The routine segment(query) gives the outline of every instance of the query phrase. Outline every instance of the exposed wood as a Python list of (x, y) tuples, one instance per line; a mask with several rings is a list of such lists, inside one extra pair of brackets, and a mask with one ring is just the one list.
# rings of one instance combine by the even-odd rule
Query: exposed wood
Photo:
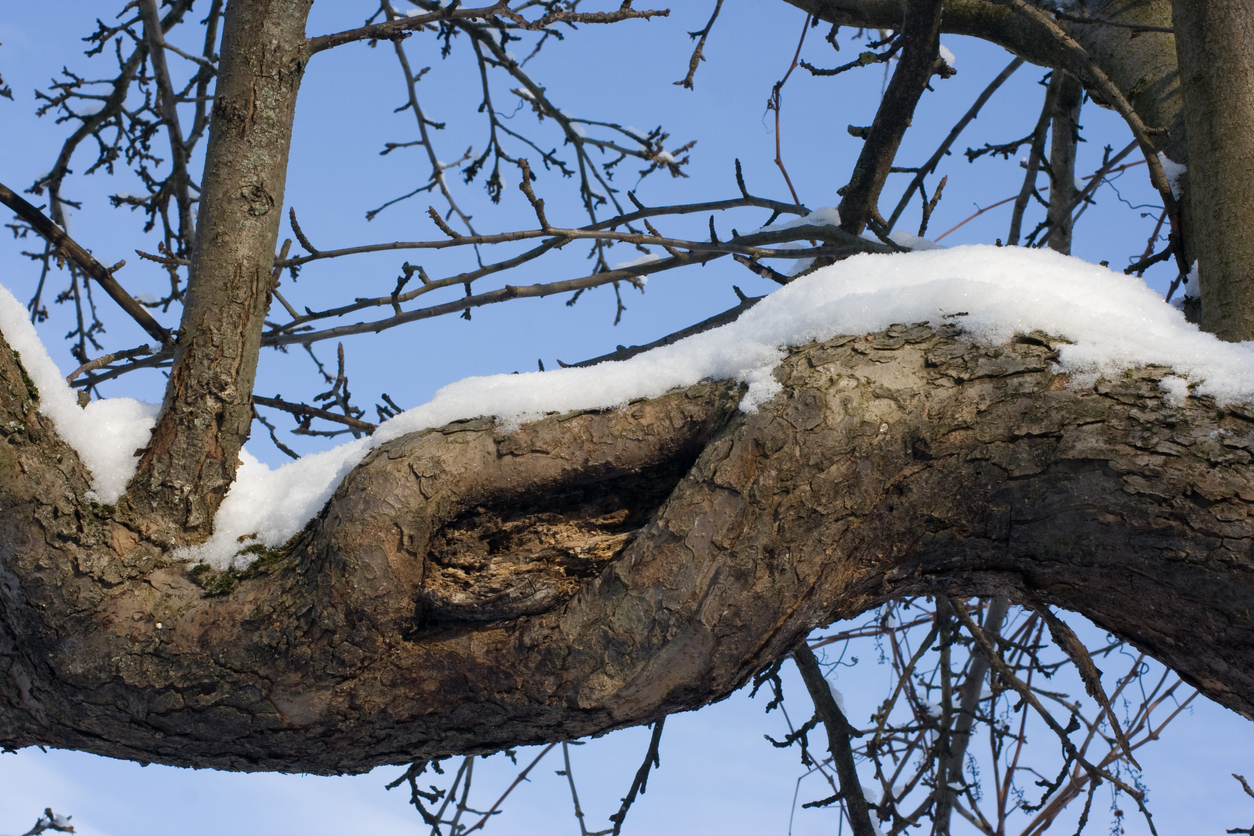
[(613, 411), (556, 416), (513, 429), (473, 420), (387, 442), (355, 470), (304, 534), (240, 579), (224, 578), (211, 595), (157, 544), (82, 497), (87, 483), (81, 466), (34, 410), (32, 394), (11, 354), (0, 365), (0, 457), (0, 671), (0, 744), (14, 747), (42, 743), (134, 759), (186, 765), (334, 773), (452, 753), (571, 738), (653, 720), (724, 697), (819, 624), (856, 615), (900, 595), (1004, 595), (1073, 609), (1157, 656), (1211, 696), (1247, 716), (1254, 716), (1254, 524), (1251, 520), (1254, 416), (1191, 398), (1181, 407), (1163, 401), (1157, 369), (1136, 370), (1087, 388), (1070, 388), (1044, 338), (993, 347), (970, 343), (953, 327), (902, 327), (800, 348), (776, 372), (785, 389), (754, 415), (737, 412), (738, 386), (713, 382)]

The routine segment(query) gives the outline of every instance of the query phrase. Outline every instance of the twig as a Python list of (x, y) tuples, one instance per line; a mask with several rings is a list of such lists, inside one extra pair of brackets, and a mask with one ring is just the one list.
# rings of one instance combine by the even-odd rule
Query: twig
[(1189, 268), (1185, 260), (1180, 232), (1180, 212), (1168, 180), (1151, 138), (1151, 133), (1161, 133), (1162, 129), (1152, 129), (1144, 123), (1122, 92), (1090, 56), (1084, 47), (1062, 29), (1048, 14), (1023, 0), (991, 0), (1007, 7), (1043, 27), (1065, 51), (1085, 69), (1089, 86), (1097, 91), (1125, 120), (1143, 151), (1150, 173), (1151, 182), (1160, 195), (1168, 214), (1178, 265), (1182, 273), (1187, 273)]
[(506, 17), (521, 28), (531, 30), (541, 29), (556, 22), (573, 23), (611, 23), (629, 19), (646, 19), (656, 16), (668, 16), (668, 10), (635, 10), (625, 7), (613, 12), (585, 13), (563, 12), (551, 13), (536, 21), (528, 21), (509, 8), (509, 0), (502, 0), (490, 6), (463, 10), (457, 2), (439, 11), (407, 17), (309, 39), (307, 43), (310, 55), (349, 43), (366, 40), (398, 40), (407, 37), (411, 31), (423, 29), (427, 24), (448, 21), (490, 20), (500, 17)]
[(146, 344), (135, 348), (116, 352), (102, 356), (83, 364), (66, 377), (67, 384), (72, 384), (78, 376), (110, 364), (118, 360), (150, 355), (154, 353), (154, 348)]
[(1012, 196), (980, 209), (939, 236), (934, 241), (938, 242), (967, 223), (973, 220), (986, 212), (1017, 199), (1017, 196)]
[(937, 66), (942, 0), (907, 0), (905, 15), (901, 31), (902, 55), (878, 109), (848, 184), (837, 191), (843, 196), (839, 207), (842, 228), (859, 236), (876, 212), (876, 204), (905, 131), (910, 124), (916, 105)]
[(704, 28), (697, 32), (688, 32), (689, 36), (698, 41), (690, 57), (688, 72), (684, 79), (674, 82), (675, 85), (690, 89), (694, 87), (693, 81), (700, 62), (704, 60), (703, 49), (709, 34), (719, 15), (724, 0), (717, 0), (714, 10), (709, 20)]
[(627, 347), (621, 345), (615, 352), (569, 365), (558, 360), (560, 367), (586, 367), (612, 361), (621, 361), (659, 347), (672, 344), (688, 337), (711, 330), (734, 321), (764, 297), (744, 297), (739, 305), (715, 316), (647, 344)]
[(976, 118), (982, 108), (1001, 85), (1024, 63), (1024, 59), (1016, 57), (993, 79), (951, 131), (932, 156), (917, 172), (910, 185), (903, 194), (887, 222), (887, 227), (891, 230), (908, 204), (915, 190), (921, 187), (926, 176), (934, 171), (942, 158), (947, 154), (950, 148), (968, 124)]
[(349, 416), (336, 414), (322, 409), (302, 404), (291, 403), (278, 398), (272, 398), (254, 395), (253, 400), (254, 404), (278, 409), (303, 418), (307, 416), (318, 418), (343, 425), (367, 433), (372, 433), (377, 429), (378, 425)]
[(638, 793), (643, 794), (646, 790), (648, 777), (651, 769), (660, 766), (659, 746), (665, 719), (661, 718), (654, 724), (651, 739), (643, 763), (638, 769), (628, 793), (622, 800), (622, 804), (618, 812), (610, 816), (610, 820), (614, 825), (612, 832), (614, 836), (619, 835), (628, 811), (634, 802)]
[(775, 163), (781, 172), (795, 203), (801, 204), (782, 159), (780, 118), (782, 106), (782, 90), (792, 73), (797, 68), (800, 54), (807, 32), (810, 27), (811, 16), (807, 15), (793, 58), (785, 74), (773, 87), (766, 108), (774, 112), (775, 128)]
[(529, 765), (522, 770), (510, 785), (491, 807), (475, 825), (464, 831), (466, 835), (484, 827), (492, 815), (496, 813), (507, 796), (520, 784), (524, 781), (529, 773), (558, 743), (551, 743), (544, 748)]
[(1099, 705), (1108, 718), (1115, 736), (1120, 745), (1127, 760), (1137, 769), (1141, 768), (1133, 755), (1127, 738), (1115, 715), (1101, 682), (1101, 675), (1087, 650), (1071, 628), (1063, 622), (1044, 604), (1038, 603), (1032, 608), (1043, 617), (1053, 639), (1072, 661), (1079, 672), (1087, 692)]
[(1021, 189), (1015, 200), (1007, 241), (1008, 246), (1018, 246), (1021, 232), (1023, 216), (1029, 201), (1036, 192), (1036, 181), (1040, 166), (1044, 158), (1046, 136), (1054, 112), (1057, 95), (1057, 86), (1051, 82), (1047, 88), (1040, 114), (1032, 135), (1032, 140)]

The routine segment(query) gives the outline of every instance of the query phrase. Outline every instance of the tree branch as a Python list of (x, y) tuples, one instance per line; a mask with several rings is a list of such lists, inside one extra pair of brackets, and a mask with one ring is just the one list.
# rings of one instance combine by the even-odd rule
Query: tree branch
[(32, 205), (0, 183), (0, 202), (12, 210), (46, 240), (56, 256), (72, 259), (90, 277), (98, 283), (115, 302), (151, 336), (163, 345), (170, 345), (173, 341), (172, 335), (156, 322), (146, 309), (121, 287), (112, 274), (126, 262), (120, 262), (112, 268), (106, 268), (63, 230)]

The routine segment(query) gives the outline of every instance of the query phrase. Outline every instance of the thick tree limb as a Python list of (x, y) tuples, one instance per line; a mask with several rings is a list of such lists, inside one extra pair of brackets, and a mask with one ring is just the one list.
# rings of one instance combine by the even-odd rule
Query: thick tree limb
[(182, 564), (113, 510), (86, 502), (87, 473), (43, 418), (11, 352), (0, 360), (0, 613), (0, 745), (55, 745), (140, 760), (244, 770), (334, 772), (580, 736), (648, 721), (722, 697), (792, 649), (814, 626), (860, 613), (903, 594), (1004, 595), (1073, 609), (1158, 656), (1214, 699), (1254, 717), (1253, 413), (1192, 398), (1180, 406), (1165, 403), (1157, 381), (1166, 370), (1140, 369), (1083, 389), (1068, 388), (1046, 339), (983, 347), (962, 340), (956, 328), (914, 326), (799, 348), (776, 372), (784, 391), (753, 415), (739, 413), (735, 384), (710, 383), (608, 412), (554, 416), (515, 429), (473, 420), (387, 442), (357, 467), (301, 536), (242, 576), (192, 579)]

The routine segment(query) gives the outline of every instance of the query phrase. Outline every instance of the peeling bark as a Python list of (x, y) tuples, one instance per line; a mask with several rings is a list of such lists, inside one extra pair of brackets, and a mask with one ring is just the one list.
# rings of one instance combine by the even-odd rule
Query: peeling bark
[(155, 542), (111, 510), (81, 500), (88, 483), (76, 456), (39, 417), (18, 364), (6, 348), (0, 364), (0, 672), (0, 746), (53, 745), (138, 760), (233, 769), (335, 773), (428, 757), (582, 736), (650, 721), (723, 698), (819, 624), (850, 617), (904, 594), (1003, 595), (1073, 609), (1157, 656), (1214, 699), (1254, 717), (1253, 414), (1192, 398), (1178, 406), (1163, 401), (1159, 369), (1134, 370), (1087, 388), (1070, 388), (1046, 337), (989, 347), (966, 341), (956, 327), (898, 326), (883, 333), (800, 347), (776, 371), (784, 391), (754, 414), (739, 413), (737, 385), (715, 381), (608, 412), (557, 415), (513, 429), (480, 419), (414, 434), (383, 444), (354, 471), (302, 535), (211, 595)]

